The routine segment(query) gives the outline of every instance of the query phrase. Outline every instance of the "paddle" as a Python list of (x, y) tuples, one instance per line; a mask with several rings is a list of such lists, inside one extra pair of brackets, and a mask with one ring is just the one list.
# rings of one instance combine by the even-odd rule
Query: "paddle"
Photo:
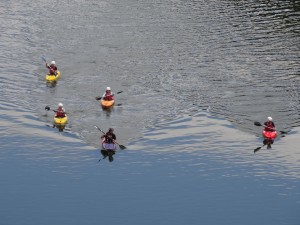
[[(45, 109), (47, 111), (51, 110), (50, 109), (50, 106), (46, 106)], [(57, 110), (53, 110), (51, 111), (57, 112)]]
[[(98, 96), (94, 98), (97, 100), (101, 100), (103, 98), (99, 96)], [(119, 94), (123, 92), (124, 91), (120, 91), (114, 94)]]
[[(51, 110), (50, 109), (50, 106), (46, 106), (45, 109), (47, 111)], [(57, 112), (57, 110), (54, 110), (52, 109), (53, 112)], [(67, 112), (63, 112), (66, 114), (67, 114)], [(69, 113), (68, 112), (68, 114), (69, 114)]]
[(41, 56), (42, 59), (46, 64), (47, 62), (44, 56)]
[[(254, 122), (254, 125), (259, 126), (268, 127), (264, 125), (263, 125), (259, 122)], [(288, 132), (284, 131), (278, 131), (282, 134), (286, 134)]]
[[(116, 142), (116, 144), (121, 148), (119, 149), (123, 149), (121, 150), (125, 149), (127, 148), (123, 145), (120, 145), (120, 144)], [(96, 128), (101, 132), (104, 134), (107, 134), (105, 132), (98, 127), (97, 126), (93, 126)]]

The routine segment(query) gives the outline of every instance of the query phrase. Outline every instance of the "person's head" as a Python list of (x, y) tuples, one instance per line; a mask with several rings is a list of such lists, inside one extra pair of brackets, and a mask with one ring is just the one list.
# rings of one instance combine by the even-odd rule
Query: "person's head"
[(110, 93), (111, 92), (111, 88), (109, 87), (106, 88), (106, 93)]
[(58, 105), (58, 108), (62, 108), (63, 106), (62, 102), (61, 104), (60, 102)]
[(112, 133), (114, 132), (114, 129), (113, 128), (109, 128), (109, 132)]
[(267, 119), (269, 120), (267, 121), (273, 121), (272, 117), (269, 116)]
[(56, 64), (55, 61), (51, 61), (51, 65), (55, 65)]

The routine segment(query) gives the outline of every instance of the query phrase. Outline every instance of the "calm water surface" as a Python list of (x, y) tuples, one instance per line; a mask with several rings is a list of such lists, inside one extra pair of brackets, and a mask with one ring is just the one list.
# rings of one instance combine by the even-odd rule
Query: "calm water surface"
[[(171, 0), (137, 1), (51, 1), (47, 0), (31, 1), (4, 1), (0, 2), (0, 123), (0, 178), (1, 190), (0, 225), (27, 224), (238, 224), (298, 225), (300, 221), (300, 167), (299, 138), (300, 108), (299, 63), (300, 1), (183, 1)], [(120, 144), (127, 145), (127, 150), (118, 150), (111, 162), (100, 154), (100, 134), (95, 125), (105, 130), (114, 126)], [(269, 114), (273, 117), (279, 130), (289, 132), (284, 136), (280, 135), (270, 149), (263, 147), (254, 155), (253, 150), (262, 146), (261, 128), (253, 125), (254, 121), (263, 122)], [(69, 116), (69, 123), (63, 133), (52, 127), (53, 112), (43, 110), (47, 104), (54, 109), (58, 102), (63, 102)], [(106, 86), (111, 86), (114, 92), (124, 91), (116, 97), (118, 106), (109, 111), (103, 111), (95, 98), (103, 93)], [(46, 71), (41, 55), (49, 61), (55, 60), (62, 74), (60, 80), (53, 86), (46, 85), (44, 78)]]

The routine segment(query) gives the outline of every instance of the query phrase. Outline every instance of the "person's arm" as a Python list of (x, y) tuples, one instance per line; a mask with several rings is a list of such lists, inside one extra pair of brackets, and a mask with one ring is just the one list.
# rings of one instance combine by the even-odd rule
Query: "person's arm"
[(274, 122), (272, 122), (272, 127), (273, 125), (272, 129), (275, 130), (276, 130), (276, 128)]

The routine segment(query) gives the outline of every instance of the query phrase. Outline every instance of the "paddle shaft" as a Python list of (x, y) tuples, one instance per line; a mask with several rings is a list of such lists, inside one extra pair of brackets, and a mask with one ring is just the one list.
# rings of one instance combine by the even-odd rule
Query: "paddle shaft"
[[(101, 100), (102, 99), (102, 95), (101, 97), (99, 96), (95, 97), (96, 100)], [(124, 91), (120, 91), (116, 93), (115, 94), (115, 95), (118, 94), (122, 93)]]
[[(259, 126), (263, 126), (263, 127), (271, 129), (276, 130), (276, 128), (266, 127), (268, 126), (263, 125), (259, 122), (254, 122), (254, 125)], [(288, 132), (284, 131), (278, 131), (282, 134), (286, 134)]]

